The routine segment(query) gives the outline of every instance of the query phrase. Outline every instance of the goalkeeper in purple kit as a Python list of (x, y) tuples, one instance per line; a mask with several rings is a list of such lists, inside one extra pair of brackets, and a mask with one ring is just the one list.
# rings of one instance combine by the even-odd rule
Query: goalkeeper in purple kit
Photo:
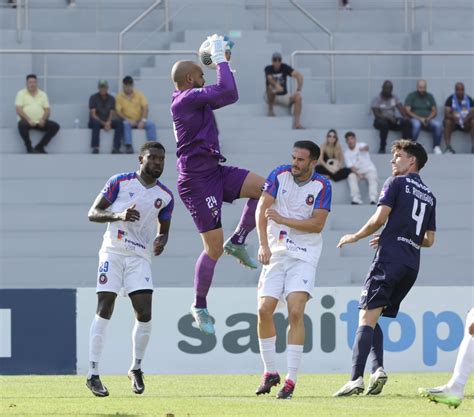
[[(207, 334), (215, 334), (213, 323), (208, 311), (206, 298), (211, 285), (216, 263), (224, 251), (234, 256), (244, 265), (251, 268), (257, 268), (257, 263), (248, 255), (245, 245), (246, 236), (255, 228), (255, 211), (264, 181), (261, 177), (244, 169), (222, 165), (226, 160), (220, 151), (218, 132), (213, 110), (235, 103), (239, 99), (235, 80), (225, 56), (227, 43), (222, 37), (214, 35), (208, 38), (209, 53), (213, 62), (217, 67), (217, 84), (204, 87), (203, 69), (194, 61), (179, 61), (174, 64), (171, 75), (175, 88), (172, 98), (171, 110), (177, 145), (177, 167), (179, 172), (177, 188), (181, 199), (191, 215), (202, 238), (204, 249), (196, 262), (194, 286), (195, 290), (195, 301), (191, 307), (191, 312), (201, 331)], [(221, 221), (222, 202), (231, 202), (239, 198), (248, 198), (238, 226), (234, 233), (225, 243)]]

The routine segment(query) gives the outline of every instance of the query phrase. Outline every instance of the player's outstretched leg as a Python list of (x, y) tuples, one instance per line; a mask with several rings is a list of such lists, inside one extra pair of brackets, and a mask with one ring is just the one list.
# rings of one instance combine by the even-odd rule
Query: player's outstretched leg
[[(204, 333), (210, 335), (215, 334), (213, 322), (207, 308), (207, 297), (212, 281), (217, 260), (222, 253), (222, 246), (223, 234), (221, 228), (201, 234), (204, 243), (205, 249), (201, 254), (196, 262), (194, 286), (195, 292), (195, 300), (193, 305), (191, 305), (190, 311), (200, 330)], [(212, 257), (207, 253), (211, 253)]]
[(255, 211), (257, 206), (258, 200), (253, 198), (248, 200), (244, 208), (239, 224), (234, 233), (224, 244), (224, 252), (229, 255), (234, 256), (243, 265), (252, 269), (256, 269), (258, 265), (255, 259), (251, 258), (247, 250), (245, 242), (248, 235), (256, 226), (255, 215)]

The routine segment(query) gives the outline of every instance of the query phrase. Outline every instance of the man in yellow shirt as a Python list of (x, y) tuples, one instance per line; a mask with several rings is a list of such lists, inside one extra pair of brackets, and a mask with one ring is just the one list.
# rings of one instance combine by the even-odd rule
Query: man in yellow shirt
[[(16, 112), (19, 117), (18, 126), (19, 132), (25, 144), (28, 153), (47, 153), (44, 148), (57, 133), (60, 128), (59, 124), (53, 121), (49, 120), (50, 112), (50, 106), (46, 93), (39, 89), (37, 83), (37, 77), (34, 73), (26, 76), (26, 87), (17, 93), (15, 102), (16, 108)], [(45, 132), (44, 136), (38, 144), (33, 149), (29, 134), (29, 129), (36, 129)]]
[(123, 92), (119, 93), (116, 98), (116, 113), (123, 121), (123, 134), (126, 153), (133, 153), (132, 140), (132, 128), (145, 129), (146, 133), (146, 137), (148, 141), (157, 141), (156, 127), (154, 123), (147, 119), (149, 110), (147, 100), (143, 93), (134, 89), (134, 82), (132, 76), (126, 76), (123, 80)]

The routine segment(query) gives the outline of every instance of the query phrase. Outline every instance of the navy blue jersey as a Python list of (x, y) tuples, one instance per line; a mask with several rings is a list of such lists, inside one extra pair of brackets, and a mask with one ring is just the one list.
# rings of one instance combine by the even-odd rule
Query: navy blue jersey
[(435, 231), (436, 227), (435, 214), (436, 200), (432, 192), (422, 181), (418, 174), (412, 173), (405, 176), (390, 177), (386, 181), (381, 192), (378, 204), (392, 207), (387, 223), (380, 236), (378, 249), (375, 256), (375, 261), (401, 263), (418, 271), (420, 260), (420, 249), (426, 230)]

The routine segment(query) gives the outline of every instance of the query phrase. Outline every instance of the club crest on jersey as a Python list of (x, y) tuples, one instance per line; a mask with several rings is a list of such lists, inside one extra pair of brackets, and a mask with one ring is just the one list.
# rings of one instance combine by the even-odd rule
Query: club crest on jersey
[(308, 196), (306, 198), (306, 204), (310, 206), (314, 204), (314, 195), (310, 194), (308, 194)]
[(108, 280), (106, 275), (107, 274), (103, 273), (101, 275), (100, 273), (99, 279), (99, 283), (102, 285), (106, 284)]
[(286, 240), (287, 236), (287, 231), (283, 230), (281, 232), (280, 230), (279, 236), (279, 240), (280, 242), (284, 242)]
[(119, 229), (117, 233), (117, 239), (120, 240), (124, 240), (122, 239), (126, 236), (126, 232), (122, 230)]
[(162, 206), (163, 202), (163, 200), (159, 198), (157, 200), (156, 198), (154, 205), (156, 209), (158, 209)]

